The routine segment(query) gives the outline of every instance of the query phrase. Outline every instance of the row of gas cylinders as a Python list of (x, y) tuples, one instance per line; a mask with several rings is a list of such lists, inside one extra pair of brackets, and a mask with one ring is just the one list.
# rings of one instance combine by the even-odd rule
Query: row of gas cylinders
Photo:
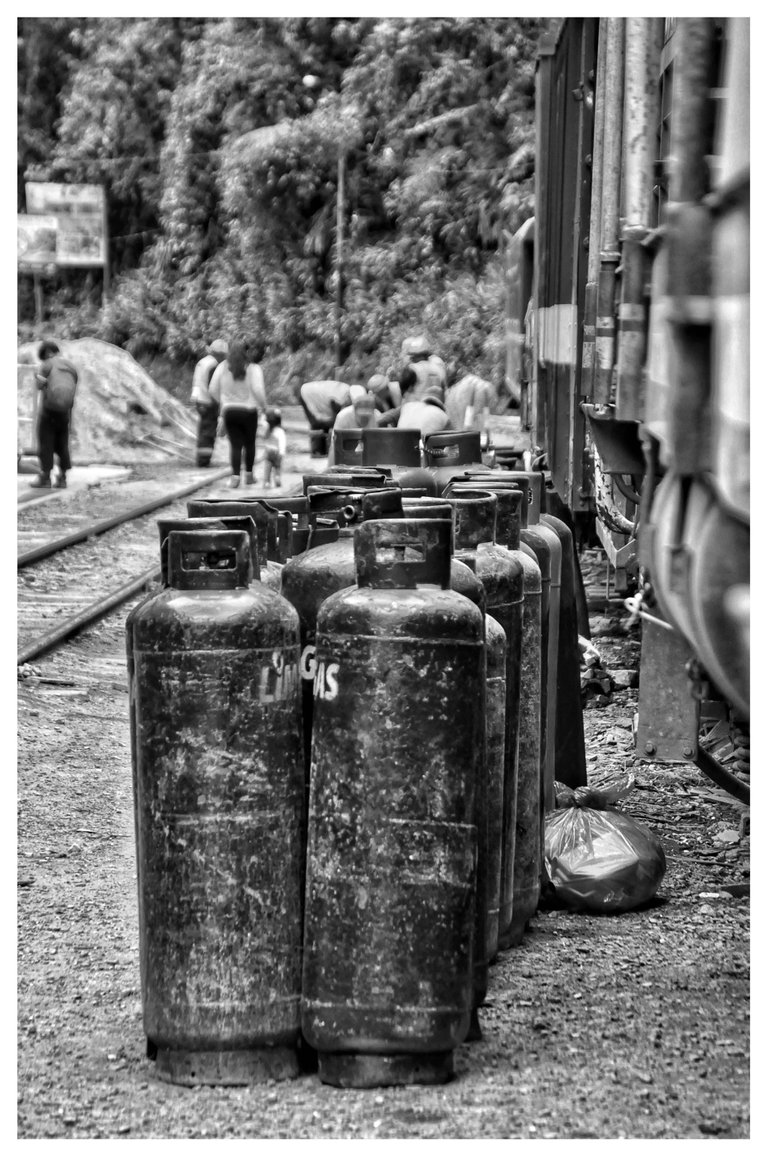
[(552, 806), (555, 777), (575, 787), (586, 781), (579, 680), (573, 542), (566, 524), (542, 511), (542, 474), (487, 470), (464, 448), (439, 498), (398, 483), (396, 464), (306, 476), (301, 496), (189, 501), (188, 519), (159, 522), (163, 588), (136, 606), (126, 621), (137, 848), (142, 999), (148, 1050), (162, 1079), (185, 1084), (238, 1084), (297, 1076), (309, 1063), (325, 1083), (348, 1087), (441, 1082), (451, 1078), (455, 1047), (478, 1036), (489, 967), (500, 952), (518, 945), (539, 902), (544, 810)]

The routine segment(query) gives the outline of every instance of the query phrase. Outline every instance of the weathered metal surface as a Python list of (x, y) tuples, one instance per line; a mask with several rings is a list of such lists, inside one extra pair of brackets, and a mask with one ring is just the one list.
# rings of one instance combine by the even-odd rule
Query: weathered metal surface
[(690, 568), (690, 586), (693, 624), (697, 653), (709, 676), (718, 688), (737, 708), (747, 720), (750, 716), (750, 650), (738, 628), (738, 619), (733, 615), (726, 596), (729, 590), (736, 588), (748, 589), (750, 577), (750, 527), (713, 501), (702, 521)]
[[(499, 495), (472, 489), (457, 479), (448, 487), (453, 505), (456, 547), (460, 557), (475, 552), (475, 571), (485, 587), (487, 611), (505, 631), (507, 645), (506, 654), (505, 748), (501, 853), (501, 874), (498, 943), (504, 947), (504, 935), (513, 918), (514, 896), (514, 866), (517, 858), (518, 798), (520, 791), (519, 741), (524, 600), (524, 565), (520, 559), (495, 542)], [(487, 523), (482, 523), (482, 512), (486, 512)], [(539, 770), (537, 765), (535, 774), (538, 782)]]
[[(356, 538), (359, 586), (336, 594), (325, 602), (318, 617), (316, 699), (312, 765), (301, 1029), (320, 1055), (319, 1078), (340, 1083), (338, 1066), (328, 1054), (346, 1053), (344, 1083), (353, 1085), (444, 1081), (450, 1052), (467, 1036), (472, 1004), (472, 954), (477, 839), (475, 797), (480, 776), (484, 722), (478, 712), (457, 709), (482, 697), (485, 678), (483, 615), (476, 607), (450, 589), (450, 525), (437, 520), (419, 525), (392, 521), (364, 523)], [(381, 1064), (369, 1057), (356, 1064), (356, 1054), (382, 1055)]]
[(372, 427), (363, 431), (363, 460), (366, 465), (383, 467), (387, 469), (392, 479), (402, 487), (421, 487), (426, 495), (433, 496), (437, 495), (437, 487), (432, 473), (423, 466), (420, 447), (421, 435), (419, 430), (400, 427)]
[(483, 466), (480, 430), (476, 431), (448, 431), (427, 435), (424, 441), (424, 457), (426, 465), (435, 480), (437, 494), (442, 494), (446, 486), (455, 476), (464, 474), (469, 466), (482, 470)]
[[(145, 1032), (157, 1051), (158, 1076), (183, 1083), (235, 1083), (297, 1075), (300, 983), (303, 796), (298, 669), (298, 617), (287, 601), (267, 587), (248, 587), (249, 547), (245, 532), (172, 532), (169, 541), (169, 587), (136, 608), (129, 621), (132, 638), (128, 641), (138, 867), (141, 974)], [(238, 553), (235, 568), (179, 573), (183, 549), (199, 554), (207, 541), (219, 555), (235, 542)]]
[(692, 757), (698, 743), (698, 706), (692, 695), (689, 681), (686, 675), (686, 665), (692, 657), (691, 647), (677, 631), (646, 619), (642, 625), (642, 645), (639, 681), (638, 718), (635, 747), (638, 756), (644, 760), (681, 761)]
[(258, 580), (271, 590), (279, 592), (282, 564), (277, 562), (277, 512), (267, 510), (262, 502), (255, 498), (243, 498), (238, 500), (222, 499), (191, 500), (187, 504), (187, 511), (190, 518), (206, 517), (251, 517), (255, 523), (259, 566)]
[[(560, 539), (562, 551), (562, 570), (558, 643), (556, 661), (556, 699), (554, 745), (554, 765), (555, 779), (573, 788), (587, 784), (583, 712), (581, 700), (579, 634), (578, 624), (579, 614), (578, 598), (579, 586), (578, 564), (571, 531), (563, 521), (545, 512), (541, 517), (544, 524), (551, 526)], [(544, 810), (554, 809), (554, 792), (544, 800)]]
[[(505, 796), (506, 700), (507, 641), (505, 629), (488, 613), (485, 620), (486, 658), (486, 767), (488, 832), (487, 841), (487, 906), (485, 956), (490, 963), (498, 954), (502, 883), (503, 851), (505, 844)], [(508, 890), (508, 901), (511, 906), (511, 894)]]
[[(178, 530), (203, 530), (207, 529), (222, 530), (227, 528), (221, 520), (216, 518), (207, 518), (185, 519), (157, 519), (157, 525), (159, 536), (161, 583), (165, 588), (168, 584), (168, 536), (171, 531)], [(249, 529), (245, 525), (241, 527), (230, 527), (230, 529)], [(258, 566), (253, 567), (254, 574), (258, 577)], [(251, 521), (251, 525), (255, 540), (255, 526)], [(257, 561), (258, 555), (252, 556), (252, 562)]]
[[(542, 690), (542, 579), (540, 567), (531, 548), (521, 544), (521, 520), (527, 517), (527, 499), (530, 489), (527, 478), (520, 479), (512, 489), (503, 477), (482, 483), (497, 497), (497, 538), (523, 570), (523, 585), (519, 662), (507, 667), (516, 683), (513, 692), (519, 702), (516, 794), (511, 817), (514, 828), (513, 838), (508, 844), (510, 856), (503, 861), (502, 900), (499, 943), (502, 950), (518, 944), (522, 938), (526, 924), (537, 908), (539, 899), (540, 853), (542, 841), (540, 806), (541, 794)], [(481, 485), (481, 480), (476, 478), (474, 485)]]

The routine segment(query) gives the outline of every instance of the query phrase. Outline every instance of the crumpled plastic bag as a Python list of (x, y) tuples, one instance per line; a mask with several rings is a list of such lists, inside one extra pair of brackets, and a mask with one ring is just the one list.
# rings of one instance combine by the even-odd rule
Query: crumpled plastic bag
[(544, 859), (547, 901), (574, 911), (607, 913), (628, 911), (648, 901), (655, 895), (666, 869), (666, 861), (662, 843), (651, 830), (630, 816), (612, 809), (610, 805), (629, 792), (634, 781), (630, 775), (626, 782), (595, 789), (585, 788), (570, 789), (559, 783), (555, 784), (558, 808), (545, 814)]

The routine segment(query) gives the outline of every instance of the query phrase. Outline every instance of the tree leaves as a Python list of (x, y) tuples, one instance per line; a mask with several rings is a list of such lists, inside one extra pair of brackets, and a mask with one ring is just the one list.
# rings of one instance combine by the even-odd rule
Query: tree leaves
[[(394, 353), (403, 333), (429, 318), (441, 347), (461, 367), (492, 378), (499, 360), (484, 338), (503, 329), (500, 248), (503, 231), (513, 232), (533, 210), (533, 75), (535, 48), (542, 20), (505, 18), (122, 18), (28, 21), (20, 80), (20, 138), (29, 157), (48, 161), (52, 179), (106, 183), (109, 197), (115, 298), (102, 320), (104, 336), (188, 357), (198, 352), (210, 333), (263, 329), (273, 356), (310, 344), (332, 351), (337, 279), (337, 193), (339, 156), (344, 158), (344, 336), (350, 350), (350, 373), (358, 377)], [(31, 82), (48, 60), (56, 63), (53, 100), (63, 111), (55, 133)], [(54, 34), (65, 49), (57, 61), (50, 42)]]

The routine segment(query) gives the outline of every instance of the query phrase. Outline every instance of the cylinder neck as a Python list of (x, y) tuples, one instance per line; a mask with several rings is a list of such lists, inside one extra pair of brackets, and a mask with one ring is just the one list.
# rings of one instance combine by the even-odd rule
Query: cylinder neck
[(374, 427), (363, 430), (362, 434), (363, 450), (363, 463), (367, 466), (375, 466), (379, 465), (417, 467), (421, 465), (421, 434), (419, 428), (394, 427)]
[(259, 564), (262, 569), (266, 566), (267, 561), (274, 561), (278, 558), (277, 537), (277, 511), (267, 509), (260, 500), (253, 498), (238, 500), (221, 499), (195, 500), (188, 502), (187, 507), (190, 516), (217, 517), (227, 518), (232, 517), (250, 517), (255, 524)]
[(422, 498), (409, 498), (403, 497), (403, 512), (406, 517), (419, 518), (440, 518), (452, 520), (452, 508), (449, 502), (426, 497)]
[[(483, 489), (497, 497), (496, 542), (510, 550), (518, 550), (520, 545), (521, 513), (523, 509), (523, 492), (514, 484), (495, 482), (482, 482)], [(456, 483), (452, 488), (451, 493), (459, 496), (472, 486), (479, 487), (481, 484), (479, 480), (474, 483)]]
[(477, 489), (449, 495), (449, 500), (453, 508), (454, 542), (454, 550), (459, 557), (465, 552), (476, 551), (481, 543), (496, 543), (497, 500), (495, 495)]
[(168, 553), (168, 537), (171, 531), (210, 530), (218, 530), (227, 529), (222, 519), (200, 517), (198, 518), (176, 519), (161, 519), (157, 520), (160, 544), (161, 584), (164, 588), (169, 585)]
[(426, 462), (429, 467), (451, 466), (482, 462), (481, 439), (480, 431), (459, 431), (431, 434), (426, 436), (424, 443)]
[(417, 520), (399, 519), (365, 521), (359, 528), (355, 537), (355, 561), (358, 586), (379, 589), (414, 589), (424, 586), (448, 590), (451, 579), (451, 524), (443, 519)]
[(250, 585), (253, 576), (249, 536), (245, 531), (223, 530), (198, 530), (194, 531), (170, 531), (168, 537), (168, 584), (171, 589), (186, 591), (219, 591), (246, 588)]

